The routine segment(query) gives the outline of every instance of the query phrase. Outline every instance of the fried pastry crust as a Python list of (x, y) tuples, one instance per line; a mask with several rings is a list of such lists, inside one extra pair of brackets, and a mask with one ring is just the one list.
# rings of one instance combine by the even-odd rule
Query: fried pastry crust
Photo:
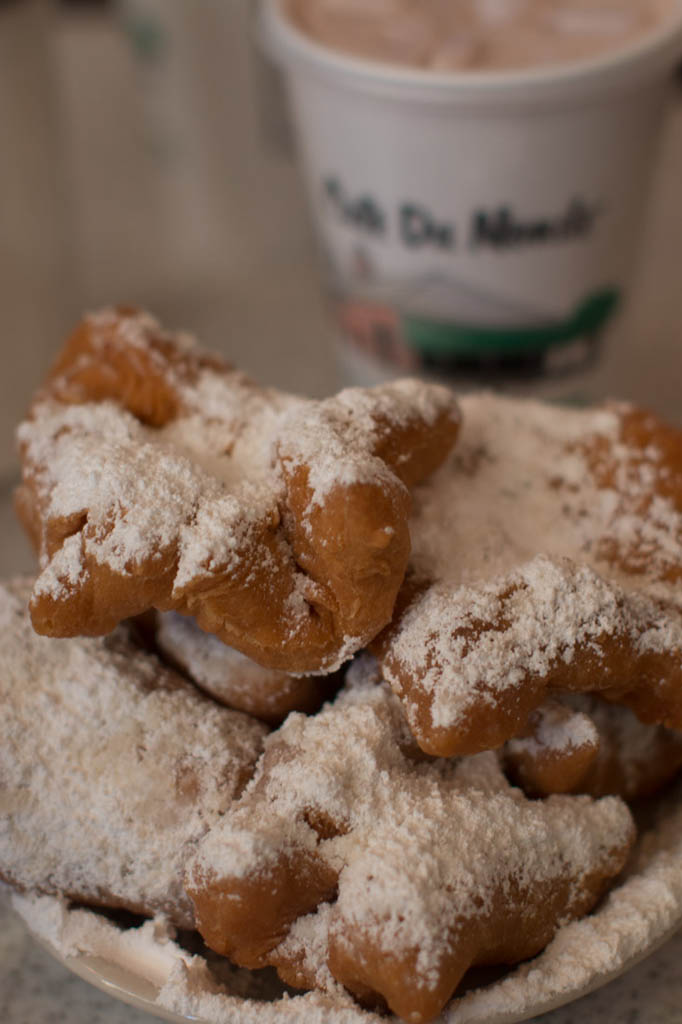
[(652, 796), (675, 777), (682, 766), (682, 733), (644, 724), (628, 709), (585, 695), (567, 695), (543, 705), (532, 714), (525, 734), (507, 743), (503, 749), (503, 762), (508, 775), (530, 795), (539, 796), (562, 792), (586, 793), (595, 797), (617, 795), (628, 801)]
[(480, 394), (462, 399), (464, 429), (456, 451), (433, 479), (417, 489), (411, 526), (413, 545), (409, 574), (392, 624), (371, 646), (382, 661), (384, 675), (403, 702), (413, 733), (426, 752), (443, 757), (497, 748), (525, 729), (529, 716), (555, 691), (593, 692), (631, 708), (644, 722), (682, 729), (682, 434), (645, 412), (619, 404), (591, 410), (564, 409)]
[(587, 713), (575, 710), (558, 700), (553, 699), (546, 702), (533, 712), (523, 733), (506, 744), (502, 751), (502, 759), (507, 775), (529, 795), (536, 796), (560, 793), (587, 792), (587, 780), (600, 752), (601, 737), (596, 725)]
[(409, 553), (410, 488), (440, 465), (455, 441), (460, 420), (454, 399), (447, 389), (412, 381), (371, 389), (350, 389), (319, 403), (258, 387), (215, 357), (199, 353), (188, 336), (168, 334), (150, 316), (125, 309), (90, 316), (77, 328), (19, 430), (24, 480), (17, 496), (17, 512), (40, 552), (42, 568), (30, 605), (35, 630), (47, 636), (104, 635), (121, 620), (154, 608), (192, 614), (202, 628), (266, 666), (299, 673), (333, 671), (389, 622)]
[(169, 611), (159, 616), (155, 631), (155, 641), (164, 658), (177, 667), (204, 691), (220, 703), (255, 716), (268, 724), (279, 725), (291, 710), (310, 713), (317, 710), (340, 687), (342, 672), (324, 676), (293, 676), (280, 670), (262, 667), (246, 656), (222, 643), (218, 638), (204, 632), (191, 619)]
[(209, 946), (247, 967), (276, 966), (284, 980), (299, 987), (328, 987), (339, 981), (365, 1003), (384, 1004), (406, 1020), (419, 1024), (438, 1015), (470, 965), (518, 962), (537, 953), (550, 941), (560, 923), (587, 913), (623, 866), (634, 834), (628, 808), (617, 798), (553, 797), (545, 801), (529, 801), (506, 781), (493, 752), (457, 762), (412, 757), (414, 746), (399, 705), (387, 687), (358, 682), (314, 718), (294, 714), (269, 738), (257, 774), (241, 799), (203, 841), (188, 871), (187, 888), (195, 904), (199, 929)]
[(523, 733), (506, 743), (502, 751), (502, 760), (507, 774), (530, 797), (548, 796), (553, 793), (586, 793), (587, 778), (599, 755), (601, 736), (590, 716), (580, 711), (574, 711), (559, 700), (551, 699), (531, 714)]

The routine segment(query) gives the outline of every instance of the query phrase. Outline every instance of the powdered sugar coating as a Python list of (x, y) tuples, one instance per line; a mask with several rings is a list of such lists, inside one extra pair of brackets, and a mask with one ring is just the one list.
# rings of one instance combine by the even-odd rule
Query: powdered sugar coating
[(532, 756), (551, 753), (561, 754), (575, 751), (582, 747), (597, 749), (599, 744), (599, 734), (597, 726), (588, 714), (577, 710), (571, 714), (566, 707), (556, 702), (548, 702), (538, 710), (532, 734), (510, 740), (506, 747), (509, 753), (527, 753)]
[(567, 694), (561, 698), (563, 704), (572, 711), (574, 718), (588, 717), (599, 738), (598, 753), (586, 781), (585, 791), (598, 795), (616, 792), (628, 801), (650, 797), (677, 774), (682, 766), (682, 732), (644, 724), (628, 709), (587, 695)]
[(271, 724), (279, 724), (291, 710), (315, 711), (331, 693), (332, 687), (338, 688), (337, 677), (297, 677), (278, 670), (265, 668), (215, 637), (202, 631), (193, 620), (173, 612), (158, 614), (155, 641), (161, 652), (203, 690), (221, 703), (253, 715)]
[(309, 978), (315, 989), (338, 996), (345, 991), (332, 975), (328, 967), (329, 933), (334, 914), (334, 906), (330, 903), (321, 903), (313, 913), (300, 917), (294, 921), (285, 940), (277, 947), (276, 956), (280, 961), (300, 963), (303, 974)]
[[(469, 926), (494, 916), (500, 890), (531, 893), (539, 886), (568, 885), (564, 915), (584, 897), (583, 882), (595, 872), (617, 873), (633, 829), (627, 808), (617, 798), (596, 802), (587, 797), (559, 797), (533, 803), (508, 784), (493, 753), (457, 761), (413, 761), (413, 744), (398, 703), (386, 686), (357, 683), (312, 719), (294, 714), (266, 742), (265, 756), (241, 800), (203, 840), (189, 868), (188, 887), (192, 895), (225, 879), (226, 888), (251, 878), (272, 879), (282, 858), (294, 855), (320, 858), (338, 878), (338, 901), (322, 910), (331, 941), (342, 948), (350, 936), (370, 935), (372, 948), (398, 959), (417, 947), (416, 976), (420, 989), (435, 989), (442, 981), (442, 965)], [(306, 957), (323, 948), (318, 923), (302, 921), (267, 962), (285, 965), (305, 941)], [(313, 964), (315, 978), (325, 978), (324, 963)]]
[[(17, 435), (30, 463), (39, 468), (38, 488), (45, 501), (44, 515), (53, 520), (70, 520), (88, 515), (89, 529), (86, 548), (96, 561), (123, 573), (173, 544), (179, 544), (179, 561), (175, 585), (180, 588), (205, 571), (207, 566), (232, 551), (236, 560), (243, 558), (251, 522), (277, 515), (278, 502), (283, 499), (283, 484), (274, 467), (273, 436), (283, 410), (297, 400), (249, 387), (240, 373), (220, 374), (209, 369), (203, 370), (195, 388), (182, 388), (185, 411), (181, 417), (158, 429), (147, 426), (112, 401), (67, 406), (47, 398), (37, 407), (34, 418), (21, 425)], [(51, 586), (60, 575), (59, 556), (52, 556)], [(45, 581), (38, 579), (37, 593), (45, 592)], [(220, 536), (220, 549), (216, 551), (213, 536)]]
[(336, 486), (371, 482), (385, 477), (390, 470), (380, 458), (363, 456), (363, 452), (376, 449), (387, 431), (399, 430), (417, 414), (426, 425), (434, 427), (450, 400), (447, 389), (410, 379), (394, 381), (389, 390), (349, 388), (323, 403), (309, 403), (291, 409), (284, 419), (279, 447), (284, 459), (309, 467), (308, 484), (311, 491), (310, 510), (321, 505)]
[[(501, 980), (471, 991), (453, 1001), (442, 1014), (438, 1024), (487, 1024), (492, 1020), (516, 1020), (554, 1008), (618, 974), (627, 965), (646, 953), (682, 920), (682, 811), (672, 803), (656, 829), (639, 840), (629, 877), (616, 887), (596, 912), (581, 921), (562, 927), (544, 952), (528, 964), (522, 965)], [(293, 1024), (305, 1019), (306, 1024), (382, 1024), (387, 1017), (360, 1010), (340, 988), (334, 993), (313, 992), (291, 999), (287, 994), (271, 1002), (241, 998), (230, 988), (218, 985), (197, 962), (187, 967), (184, 951), (175, 951), (175, 965), (167, 971), (157, 998), (158, 1005), (173, 1013), (191, 1015), (211, 1024)], [(108, 956), (116, 963), (119, 958), (110, 953), (117, 937), (108, 935), (104, 949), (99, 945), (99, 923), (94, 914), (66, 911), (48, 898), (28, 907), (23, 899), (16, 907), (34, 932), (52, 944), (61, 955), (74, 955), (73, 930), (63, 921), (78, 913), (78, 952)], [(170, 952), (168, 940), (162, 937), (153, 960)], [(154, 974), (146, 975), (143, 959), (137, 972), (158, 984)], [(124, 931), (118, 938), (125, 945)], [(315, 949), (315, 942), (308, 942), (308, 948)]]
[[(439, 1019), (448, 1024), (485, 1024), (492, 1018), (515, 1018), (531, 1011), (538, 1013), (576, 995), (587, 986), (620, 969), (667, 933), (682, 916), (682, 814), (674, 805), (658, 829), (642, 839), (629, 875), (592, 916), (561, 928), (551, 946), (529, 964), (521, 966), (503, 980), (455, 999)], [(330, 918), (328, 905), (296, 923), (280, 952), (291, 956), (303, 951), (308, 959), (307, 967), (327, 990), (293, 998), (286, 995), (264, 1003), (257, 996), (245, 998), (240, 987), (220, 983), (212, 977), (203, 959), (196, 957), (189, 962), (185, 952), (168, 941), (166, 929), (157, 927), (132, 941), (137, 961), (135, 972), (150, 979), (159, 989), (158, 1005), (178, 1014), (193, 1015), (212, 1024), (280, 1024), (304, 1019), (311, 1024), (378, 1024), (387, 1018), (360, 1010), (332, 979), (325, 964)], [(109, 924), (103, 937), (101, 919), (81, 911), (68, 911), (46, 898), (28, 906), (23, 899), (17, 908), (35, 932), (43, 936), (64, 955), (90, 954), (129, 964), (131, 943)], [(354, 669), (354, 689), (359, 690), (377, 677), (371, 660)], [(462, 760), (461, 765), (471, 764), (484, 783), (481, 767), (488, 757)], [(494, 788), (497, 770), (493, 765), (489, 778)], [(172, 957), (173, 964), (158, 971)]]
[(174, 942), (176, 930), (162, 914), (145, 921), (142, 925), (123, 930), (106, 918), (82, 908), (70, 909), (68, 901), (60, 897), (14, 893), (11, 903), (31, 930), (53, 946), (65, 957), (74, 958), (82, 954), (93, 954), (143, 977), (153, 985), (161, 987), (178, 960), (190, 964), (192, 958)]
[[(217, 516), (224, 544), (239, 553), (244, 545), (238, 533), (241, 517), (273, 515), (284, 498), (284, 487), (276, 458), (278, 446), (289, 461), (309, 466), (310, 507), (321, 504), (335, 486), (379, 480), (390, 471), (383, 461), (371, 454), (382, 425), (397, 428), (417, 413), (431, 426), (452, 402), (448, 391), (416, 380), (398, 382), (384, 389), (351, 388), (324, 402), (307, 401), (278, 391), (255, 387), (242, 373), (203, 367), (193, 382), (171, 381), (181, 397), (181, 414), (160, 428), (150, 428), (113, 402), (66, 405), (46, 398), (36, 409), (34, 417), (20, 426), (17, 437), (31, 463), (41, 467), (40, 491), (45, 494), (47, 516), (63, 520), (88, 513), (93, 527), (89, 545), (98, 560), (122, 571), (171, 543), (182, 528), (178, 586), (204, 570), (209, 550), (204, 508), (229, 494)], [(124, 336), (139, 347), (148, 347), (144, 332), (159, 325), (144, 312), (138, 318), (125, 320)], [(167, 337), (189, 352), (196, 346), (190, 335), (177, 334)], [(114, 314), (94, 314), (93, 324), (103, 327)]]
[(682, 671), (682, 618), (679, 582), (682, 571), (682, 439), (659, 429), (654, 421), (622, 405), (594, 410), (573, 410), (479, 394), (462, 399), (464, 426), (459, 445), (443, 468), (416, 492), (411, 526), (413, 575), (432, 584), (414, 600), (390, 638), (383, 672), (403, 699), (411, 724), (417, 730), (419, 696), (410, 696), (408, 680), (416, 680), (419, 693), (426, 696), (432, 729), (456, 729), (485, 701), (493, 711), (497, 700), (573, 661), (579, 651), (604, 664), (604, 686), (609, 685), (603, 639), (625, 637), (633, 647), (633, 660), (661, 654)]
[(193, 680), (219, 699), (225, 694), (226, 678), (229, 682), (229, 696), (233, 698), (235, 686), (234, 677), (238, 680), (237, 693), (250, 690), (253, 685), (260, 683), (263, 677), (280, 675), (271, 670), (263, 669), (246, 656), (222, 643), (215, 637), (203, 633), (190, 620), (175, 613), (166, 613), (160, 617), (156, 638), (164, 653), (186, 666)]
[(0, 656), (0, 797), (0, 874), (22, 889), (66, 893), (83, 900), (153, 911), (165, 910), (178, 922), (189, 924), (193, 912), (181, 885), (185, 862), (199, 839), (229, 806), (250, 775), (268, 729), (246, 716), (218, 707), (151, 656), (134, 647), (123, 629), (105, 639), (53, 640), (34, 634), (27, 613), (30, 580), (0, 586), (0, 630), (4, 639)]
[(679, 922), (682, 914), (682, 816), (678, 792), (673, 803), (667, 807), (667, 817), (660, 817), (658, 826), (643, 837), (625, 882), (611, 892), (596, 914), (563, 927), (543, 954), (531, 963), (522, 966), (509, 977), (489, 988), (472, 991), (456, 1002), (445, 1016), (446, 1024), (484, 1024), (492, 1018), (523, 1013), (524, 1007), (534, 1007), (534, 1012), (541, 1013), (558, 1005), (571, 993), (580, 992), (604, 976), (615, 974), (626, 964), (645, 954), (653, 943), (666, 937)]
[[(653, 442), (637, 449), (623, 439), (623, 421), (632, 410), (622, 404), (591, 410), (567, 408), (483, 394), (462, 397), (463, 427), (457, 448), (436, 476), (417, 490), (411, 526), (414, 568), (418, 574), (464, 586), (503, 577), (540, 554), (557, 559), (568, 558), (589, 566), (627, 587), (633, 587), (633, 571), (619, 563), (633, 556), (633, 547), (642, 551), (635, 585), (674, 600), (676, 590), (661, 583), (667, 570), (681, 567), (682, 512), (674, 495), (656, 494), (656, 487), (675, 483), (663, 450)], [(608, 487), (597, 477), (607, 459), (611, 463)], [(611, 544), (617, 544), (621, 559), (611, 557)]]

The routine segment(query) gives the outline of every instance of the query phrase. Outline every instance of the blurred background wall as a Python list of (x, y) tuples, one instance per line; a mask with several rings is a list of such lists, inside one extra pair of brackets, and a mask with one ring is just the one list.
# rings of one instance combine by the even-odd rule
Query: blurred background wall
[[(122, 301), (146, 304), (170, 323), (191, 328), (239, 362), (267, 372), (269, 345), (283, 347), (302, 334), (315, 346), (324, 325), (314, 265), (314, 248), (301, 189), (281, 117), (283, 98), (253, 43), (253, 0), (122, 0), (117, 4), (64, 4), (55, 38), (69, 189), (71, 196), (79, 307)], [(305, 364), (290, 368), (288, 384), (318, 392), (332, 381), (321, 380), (318, 360), (310, 374)]]

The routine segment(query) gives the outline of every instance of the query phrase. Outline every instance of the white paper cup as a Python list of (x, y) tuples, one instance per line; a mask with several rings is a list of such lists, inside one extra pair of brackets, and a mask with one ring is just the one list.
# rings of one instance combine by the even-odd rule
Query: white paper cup
[(399, 372), (421, 370), (503, 381), (526, 375), (551, 376), (584, 366), (595, 353), (604, 328), (627, 291), (639, 239), (643, 209), (675, 63), (682, 54), (682, 4), (666, 23), (628, 47), (582, 63), (504, 72), (470, 71), (444, 74), (363, 61), (331, 50), (308, 38), (287, 16), (286, 0), (263, 0), (262, 23), (265, 46), (285, 71), (310, 201), (326, 264), (328, 282), (346, 361), (356, 378), (377, 378)]

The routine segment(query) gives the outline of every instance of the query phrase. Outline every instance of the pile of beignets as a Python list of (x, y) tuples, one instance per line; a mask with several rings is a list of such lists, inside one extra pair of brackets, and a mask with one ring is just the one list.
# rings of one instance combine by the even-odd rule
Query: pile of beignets
[(456, 399), (445, 387), (408, 379), (315, 402), (264, 388), (138, 310), (117, 309), (88, 316), (73, 333), (17, 432), (24, 471), (15, 508), (40, 557), (37, 576), (0, 586), (0, 877), (21, 891), (57, 894), (79, 903), (167, 916), (178, 928), (197, 928), (208, 947), (246, 968), (272, 967), (295, 989), (348, 990), (362, 1004), (419, 1024), (436, 1018), (472, 966), (516, 964), (541, 952), (562, 924), (589, 913), (625, 867), (636, 831), (629, 803), (655, 795), (682, 767), (682, 433), (628, 404), (574, 410), (483, 394)]

